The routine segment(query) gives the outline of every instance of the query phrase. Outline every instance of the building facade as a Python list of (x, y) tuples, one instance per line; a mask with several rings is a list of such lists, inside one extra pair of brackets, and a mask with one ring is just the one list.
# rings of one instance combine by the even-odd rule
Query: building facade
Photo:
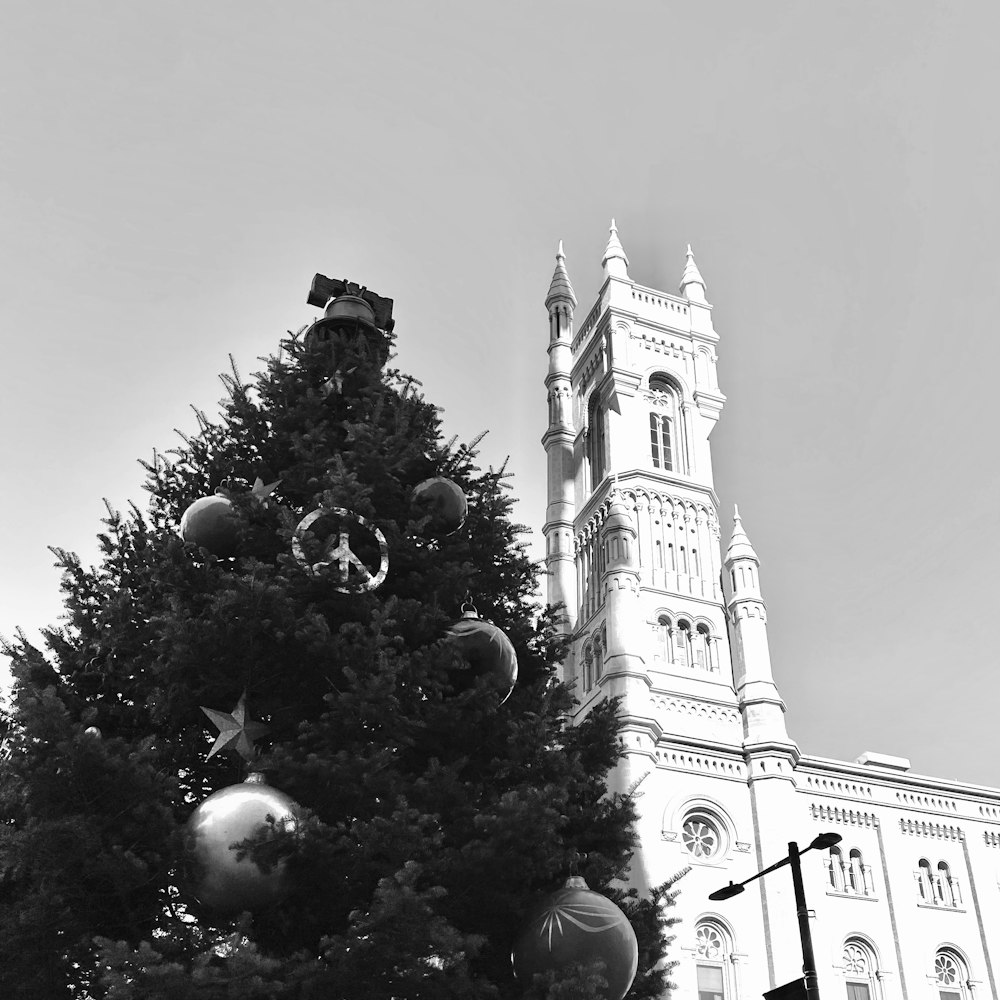
[(640, 286), (628, 276), (629, 262), (612, 220), (597, 301), (577, 320), (577, 304), (561, 243), (546, 303), (549, 318), (548, 427), (543, 438), (549, 474), (545, 532), (549, 603), (563, 603), (573, 643), (563, 669), (579, 700), (579, 718), (604, 697), (621, 697), (626, 755), (615, 777), (620, 791), (638, 786), (640, 848), (631, 877), (641, 887), (658, 885), (683, 868), (691, 869), (678, 884), (675, 1000), (746, 1000), (802, 976), (802, 962), (791, 876), (784, 870), (752, 883), (733, 899), (712, 903), (708, 893), (748, 877), (785, 856), (792, 838), (803, 848), (820, 832), (841, 834), (837, 847), (806, 852), (801, 861), (823, 1000), (983, 1000), (996, 997), (1000, 958), (1000, 791), (913, 774), (906, 759), (869, 753), (852, 762), (809, 756), (787, 734), (784, 707), (771, 668), (759, 559), (736, 511), (724, 551), (709, 437), (726, 401), (717, 378), (718, 337), (702, 277), (689, 246), (678, 295)]

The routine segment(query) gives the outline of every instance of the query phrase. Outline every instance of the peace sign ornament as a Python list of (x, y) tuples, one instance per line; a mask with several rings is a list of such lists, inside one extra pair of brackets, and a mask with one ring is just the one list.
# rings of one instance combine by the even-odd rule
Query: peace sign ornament
[[(316, 575), (329, 570), (340, 582), (333, 588), (340, 593), (351, 594), (374, 590), (385, 580), (389, 564), (388, 547), (383, 533), (364, 517), (339, 507), (328, 508), (320, 507), (305, 516), (296, 527), (292, 540), (292, 551), (295, 558), (306, 569)], [(314, 530), (313, 525), (321, 521), (326, 522), (320, 528), (332, 523), (333, 528), (325, 534)], [(352, 533), (362, 554), (358, 555), (351, 548)], [(378, 569), (373, 569), (376, 545), (378, 554)]]

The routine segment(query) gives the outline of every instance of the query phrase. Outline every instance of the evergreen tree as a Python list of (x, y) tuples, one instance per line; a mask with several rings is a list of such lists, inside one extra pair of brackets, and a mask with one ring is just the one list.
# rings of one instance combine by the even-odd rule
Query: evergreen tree
[[(632, 799), (608, 793), (607, 778), (620, 755), (615, 703), (601, 704), (577, 727), (566, 724), (573, 693), (556, 679), (564, 649), (551, 612), (539, 613), (532, 600), (537, 575), (519, 540), (503, 471), (478, 469), (473, 448), (443, 443), (437, 409), (390, 362), (391, 332), (338, 332), (325, 344), (290, 338), (249, 383), (234, 368), (217, 421), (198, 412), (199, 433), (167, 456), (156, 455), (146, 466), (149, 510), (107, 511), (99, 566), (87, 568), (70, 551), (54, 550), (64, 571), (65, 624), (44, 630), (44, 650), (19, 635), (5, 646), (15, 675), (0, 779), (0, 996), (32, 998), (322, 998), (592, 996), (602, 983), (600, 966), (583, 966), (529, 985), (512, 979), (509, 950), (529, 908), (574, 869), (626, 910), (639, 937), (641, 967), (630, 997), (661, 994), (669, 885), (642, 900), (623, 886), (634, 841)], [(228, 711), (245, 690), (252, 715), (269, 726), (257, 767), (303, 808), (298, 829), (273, 841), (288, 870), (289, 894), (278, 906), (225, 919), (197, 910), (186, 893), (184, 822), (211, 792), (243, 779), (241, 761), (213, 755), (202, 705)], [(390, 573), (377, 590), (336, 593), (330, 572), (309, 572), (292, 556), (292, 537), (301, 518), (319, 506), (348, 509), (378, 526), (389, 545)], [(505, 630), (516, 650), (521, 674), (510, 698), (500, 706), (496, 680), (472, 673), (446, 632), (471, 594), (480, 614)], [(224, 482), (240, 523), (238, 555), (221, 559), (180, 539), (177, 528), (184, 510)], [(427, 518), (412, 502), (413, 486), (430, 475), (448, 476), (469, 496), (468, 518), (460, 532), (428, 540)], [(268, 498), (249, 489), (257, 479), (280, 482)]]

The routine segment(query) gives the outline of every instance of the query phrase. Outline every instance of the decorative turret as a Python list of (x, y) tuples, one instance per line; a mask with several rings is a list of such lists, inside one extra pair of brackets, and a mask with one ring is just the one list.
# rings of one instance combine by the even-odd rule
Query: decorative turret
[(706, 303), (706, 284), (695, 261), (691, 245), (687, 244), (686, 261), (680, 284), (680, 293), (690, 301)]
[(619, 239), (614, 218), (612, 218), (608, 243), (602, 260), (605, 276), (621, 278), (629, 280), (628, 269), (628, 258)]
[(632, 513), (622, 494), (616, 487), (611, 497), (611, 502), (601, 530), (601, 537), (606, 557), (602, 586), (605, 597), (607, 629), (607, 672), (627, 671), (631, 668), (641, 669), (643, 664), (641, 656), (636, 655), (635, 637), (642, 624), (639, 597), (638, 533)]
[(548, 476), (548, 499), (546, 523), (543, 529), (547, 541), (548, 599), (549, 604), (565, 604), (566, 610), (562, 628), (569, 632), (575, 623), (576, 605), (576, 575), (573, 551), (573, 523), (575, 515), (573, 448), (574, 438), (571, 377), (572, 360), (573, 316), (577, 302), (566, 267), (562, 241), (560, 240), (556, 256), (556, 265), (545, 302), (549, 317), (549, 365), (545, 383), (548, 395), (549, 423), (542, 442), (547, 454)]
[(761, 595), (759, 579), (759, 559), (743, 527), (738, 508), (734, 508), (734, 527), (724, 562), (731, 586), (731, 596), (728, 602), (732, 632), (736, 687), (743, 719), (745, 747), (761, 745), (794, 746), (788, 736), (784, 721), (785, 707), (779, 695), (773, 679), (767, 634), (766, 608)]
[(573, 311), (577, 304), (577, 300), (565, 264), (565, 257), (562, 240), (560, 240), (558, 246), (556, 257), (556, 265), (545, 302), (546, 307), (551, 311), (553, 304), (567, 302)]
[[(759, 559), (743, 527), (738, 510), (738, 505), (734, 505), (734, 525), (725, 559), (727, 568), (738, 560), (751, 559), (755, 565), (759, 567)], [(736, 590), (736, 581), (733, 580), (734, 595)]]

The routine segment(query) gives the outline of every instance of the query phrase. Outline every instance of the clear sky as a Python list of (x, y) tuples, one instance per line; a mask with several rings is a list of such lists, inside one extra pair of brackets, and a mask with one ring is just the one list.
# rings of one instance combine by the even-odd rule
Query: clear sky
[(911, 757), (915, 771), (1000, 786), (994, 748), (1000, 669), (996, 648), (1000, 567), (997, 368), (1000, 313), (1000, 14), (994, 3), (504, 2), (89, 2), (8, 4), (0, 44), (0, 325), (3, 341), (0, 633), (55, 622), (61, 606), (48, 543), (94, 558), (103, 502), (145, 501), (138, 458), (176, 443), (172, 428), (194, 429), (189, 403), (214, 413), (230, 351), (245, 373), (316, 312), (304, 303), (313, 273), (352, 278), (396, 300), (399, 364), (423, 381), (428, 398), (444, 407), (446, 431), (467, 439), (485, 428), (484, 461), (510, 460), (520, 519), (539, 533), (544, 514), (545, 296), (561, 237), (583, 316), (597, 292), (609, 218), (614, 214), (636, 281), (674, 292), (691, 241), (716, 311), (720, 381), (729, 401), (712, 440), (725, 526), (736, 501), (761, 560), (774, 667), (792, 734), (806, 752), (851, 759), (867, 749)]

